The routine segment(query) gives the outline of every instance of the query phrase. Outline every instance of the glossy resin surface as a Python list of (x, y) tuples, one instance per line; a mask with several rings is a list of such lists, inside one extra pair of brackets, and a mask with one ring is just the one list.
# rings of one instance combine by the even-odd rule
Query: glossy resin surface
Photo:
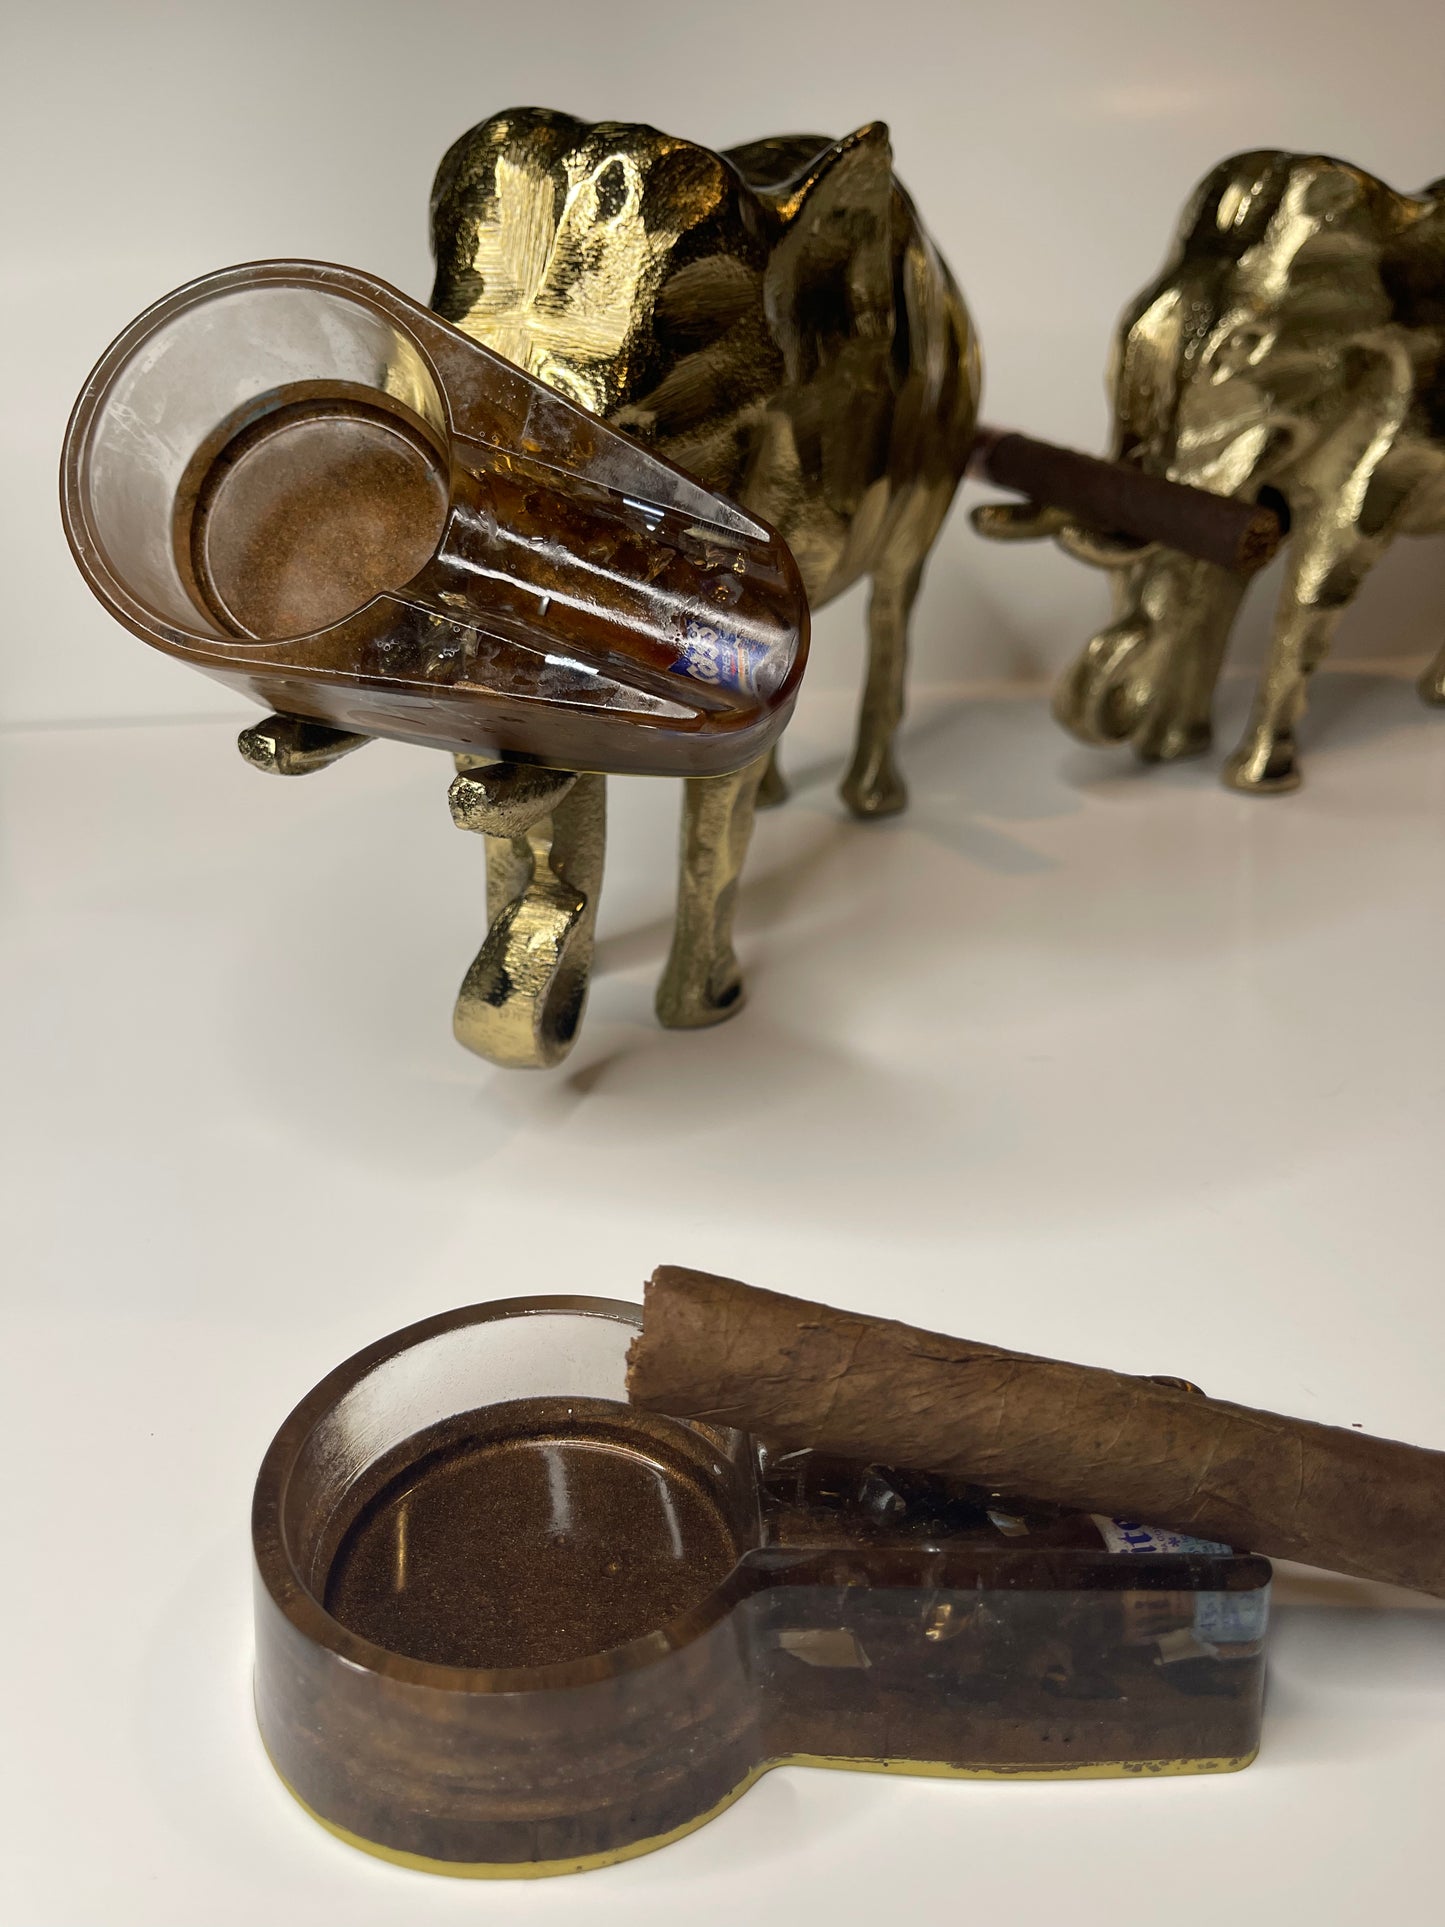
[(767, 525), (382, 282), (350, 268), (276, 260), (220, 271), (166, 297), (125, 331), (92, 372), (73, 412), (62, 463), (62, 512), (74, 556), (95, 594), (137, 635), (281, 713), (345, 730), (583, 770), (685, 775), (733, 772), (768, 750), (789, 717), (806, 656), (808, 617), (801, 581), (785, 542)]
[(1096, 1776), (1218, 1771), (1246, 1765), (1258, 1745), (1269, 1566), (1260, 1559), (893, 1470), (766, 1453), (741, 1434), (635, 1412), (619, 1396), (637, 1308), (603, 1300), (538, 1298), (473, 1307), (410, 1327), (342, 1366), (295, 1410), (269, 1451), (255, 1493), (258, 1719), (276, 1769), (314, 1815), (358, 1845), (446, 1872), (517, 1875), (578, 1870), (663, 1844), (716, 1812), (770, 1764), (795, 1761), (956, 1776)]

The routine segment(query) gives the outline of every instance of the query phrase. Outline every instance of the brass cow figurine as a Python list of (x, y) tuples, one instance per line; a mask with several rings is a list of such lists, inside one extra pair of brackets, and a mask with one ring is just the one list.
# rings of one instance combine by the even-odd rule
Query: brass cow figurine
[[(1445, 181), (1406, 197), (1359, 169), (1324, 157), (1261, 150), (1224, 161), (1200, 183), (1182, 217), (1173, 251), (1160, 275), (1125, 312), (1116, 341), (1113, 374), (1117, 454), (1153, 473), (1284, 510), (1290, 523), (1287, 572), (1270, 651), (1245, 736), (1224, 767), (1227, 783), (1247, 792), (1283, 791), (1300, 782), (1294, 733), (1305, 706), (1307, 681), (1367, 572), (1396, 535), (1445, 532)], [(1092, 744), (1130, 740), (1144, 760), (1168, 759), (1204, 750), (1211, 738), (1211, 699), (1244, 586), (1243, 577), (1172, 552), (1101, 541), (1053, 512), (1023, 507), (977, 512), (982, 532), (1007, 537), (1055, 534), (1073, 554), (1116, 570), (1116, 621), (1093, 639), (1058, 689), (1054, 711), (1071, 732)], [(1444, 650), (1419, 685), (1427, 702), (1445, 702)]]
[[(903, 707), (908, 620), (927, 556), (950, 505), (972, 441), (979, 388), (978, 352), (964, 302), (893, 174), (887, 128), (876, 122), (837, 142), (809, 135), (767, 139), (719, 154), (640, 125), (585, 123), (561, 113), (529, 108), (498, 114), (465, 134), (443, 158), (433, 191), (434, 309), (453, 324), (771, 522), (790, 544), (813, 608), (871, 576), (868, 668), (856, 743), (841, 793), (860, 818), (900, 811), (907, 797), (893, 757)], [(603, 777), (493, 763), (459, 773), (451, 797), (457, 822), (487, 834), (489, 934), (457, 1001), (458, 1038), (495, 1062), (553, 1064), (569, 1049), (584, 999), (605, 835)], [(765, 774), (771, 801), (783, 791), (763, 760), (731, 776), (686, 781), (676, 930), (655, 1006), (663, 1025), (711, 1025), (737, 1010), (743, 991), (730, 933), (736, 891)]]

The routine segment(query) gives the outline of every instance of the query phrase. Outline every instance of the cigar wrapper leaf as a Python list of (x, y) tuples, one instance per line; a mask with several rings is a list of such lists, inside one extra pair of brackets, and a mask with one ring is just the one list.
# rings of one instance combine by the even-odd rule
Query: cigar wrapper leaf
[(1088, 1512), (1135, 1519), (1256, 1552), (1445, 1596), (1445, 1453), (1245, 1407), (1125, 1374), (1028, 1355), (834, 1309), (681, 1267), (663, 1266), (646, 1286), (643, 1328), (629, 1355), (629, 1395), (635, 1404), (681, 1418), (707, 1419), (753, 1433), (770, 1445), (934, 1472)]
[(1251, 575), (1271, 561), (1284, 538), (1284, 527), (1273, 509), (1147, 473), (1130, 463), (1092, 457), (1011, 431), (991, 427), (978, 429), (968, 467), (969, 474), (1021, 494), (1041, 507), (1061, 509), (1092, 530), (1164, 546), (1243, 575)]

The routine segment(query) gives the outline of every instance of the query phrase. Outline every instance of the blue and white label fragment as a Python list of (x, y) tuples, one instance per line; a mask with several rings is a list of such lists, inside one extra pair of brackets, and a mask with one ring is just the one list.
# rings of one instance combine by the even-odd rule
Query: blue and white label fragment
[(759, 679), (771, 653), (768, 645), (724, 630), (697, 617), (689, 617), (678, 656), (671, 666), (671, 670), (712, 686), (732, 689), (754, 696), (763, 693)]
[(1233, 1550), (1225, 1544), (1124, 1520), (1117, 1520), (1100, 1515), (1090, 1515), (1104, 1540), (1107, 1550), (1113, 1553), (1228, 1554)]
[[(1192, 1595), (1192, 1625), (1158, 1639), (1160, 1658), (1164, 1664), (1198, 1657), (1244, 1658), (1258, 1651), (1267, 1629), (1269, 1590), (1267, 1586), (1243, 1591), (1202, 1591)], [(1229, 1555), (1233, 1549), (1222, 1543), (1101, 1515), (1090, 1515), (1111, 1553)]]
[(1202, 1644), (1213, 1649), (1255, 1646), (1264, 1639), (1268, 1618), (1268, 1587), (1241, 1592), (1208, 1592), (1197, 1595), (1194, 1612), (1194, 1637)]

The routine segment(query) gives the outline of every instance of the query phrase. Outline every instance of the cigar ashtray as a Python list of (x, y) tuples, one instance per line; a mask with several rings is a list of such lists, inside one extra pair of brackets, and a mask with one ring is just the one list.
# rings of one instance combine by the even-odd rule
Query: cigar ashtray
[(790, 715), (806, 655), (808, 615), (798, 571), (781, 537), (754, 517), (367, 273), (331, 264), (272, 260), (219, 271), (167, 296), (127, 328), (88, 377), (69, 423), (62, 465), (62, 517), (77, 565), (102, 604), (144, 641), (277, 711), (337, 729), (586, 770), (703, 776), (738, 769), (771, 747)]
[(625, 1403), (625, 1360), (640, 1310), (601, 1298), (541, 1297), (500, 1301), (439, 1315), (379, 1341), (335, 1370), (289, 1416), (266, 1455), (255, 1492), (256, 1708), (264, 1743), (281, 1778), (310, 1814), (351, 1844), (409, 1866), (468, 1876), (519, 1876), (581, 1871), (666, 1845), (722, 1810), (771, 1765), (795, 1763), (966, 1778), (1138, 1776), (1233, 1770), (1258, 1748), (1270, 1566), (1265, 1560), (884, 1468), (769, 1453), (741, 1433), (644, 1414)]

